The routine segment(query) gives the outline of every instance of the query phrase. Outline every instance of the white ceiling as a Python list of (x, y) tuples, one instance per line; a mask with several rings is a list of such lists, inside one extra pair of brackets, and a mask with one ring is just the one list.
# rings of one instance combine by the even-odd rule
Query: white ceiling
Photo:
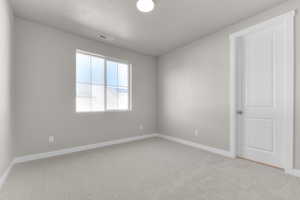
[(16, 15), (24, 18), (33, 20), (93, 39), (97, 39), (97, 33), (103, 33), (113, 36), (116, 40), (109, 42), (116, 45), (137, 51), (149, 55), (160, 55), (199, 38), (202, 36), (215, 31), (223, 27), (255, 14), (284, 1), (285, 0), (156, 0), (156, 7), (154, 11), (150, 13), (142, 13), (137, 11), (136, 6), (136, 0), (11, 0)]

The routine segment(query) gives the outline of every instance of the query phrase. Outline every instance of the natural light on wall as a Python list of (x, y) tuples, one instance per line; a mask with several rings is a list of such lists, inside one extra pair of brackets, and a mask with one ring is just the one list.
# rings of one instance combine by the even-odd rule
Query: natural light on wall
[(130, 66), (127, 62), (122, 62), (112, 59), (108, 59), (104, 57), (79, 51), (77, 51), (76, 56), (76, 112), (93, 112), (116, 111), (123, 111), (130, 110)]

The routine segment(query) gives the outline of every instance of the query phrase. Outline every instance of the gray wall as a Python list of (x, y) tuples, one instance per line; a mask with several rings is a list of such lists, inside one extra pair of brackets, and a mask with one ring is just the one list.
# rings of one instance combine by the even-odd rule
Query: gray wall
[[(226, 40), (219, 38), (208, 38), (200, 42), (195, 45), (191, 45), (185, 48), (177, 50), (160, 58), (158, 67), (159, 91), (158, 109), (159, 113), (158, 128), (160, 133), (171, 135), (201, 143), (206, 145), (223, 149), (228, 149), (229, 139), (229, 91), (227, 87), (229, 80), (229, 72), (226, 65), (229, 61), (229, 54), (226, 54)], [(199, 133), (198, 137), (194, 137), (194, 129), (198, 129)]]
[[(300, 8), (300, 1), (294, 0), (280, 5), (256, 16), (226, 28), (214, 34), (207, 36), (184, 47), (175, 50), (159, 58), (158, 67), (158, 130), (162, 133), (179, 137), (217, 148), (229, 150), (229, 81), (230, 51), (229, 34), (275, 16), (282, 14), (291, 10)], [(298, 70), (300, 63), (300, 57), (298, 49), (300, 49), (300, 15), (297, 13), (295, 22), (296, 34), (296, 98), (296, 104), (295, 108), (296, 114), (296, 142), (295, 147), (296, 157), (295, 166), (300, 169), (300, 84), (300, 70)], [(199, 133), (198, 137), (194, 136), (194, 129), (199, 128)]]
[[(46, 26), (16, 18), (15, 23), (16, 47), (16, 72), (15, 76), (16, 80), (16, 116), (17, 156), (51, 151), (59, 149), (123, 138), (156, 132), (156, 57), (146, 56), (124, 49), (119, 48), (99, 42), (89, 40)], [(80, 114), (75, 113), (75, 54), (76, 48), (129, 61), (133, 66), (133, 112), (90, 113)], [(48, 144), (48, 137), (51, 135), (55, 136), (55, 144), (51, 145)], [(144, 131), (139, 131), (139, 124), (144, 124)]]
[(0, 101), (0, 178), (5, 171), (13, 157), (13, 151), (12, 147), (13, 143), (12, 126), (12, 106), (11, 108), (12, 90), (11, 78), (12, 70), (12, 40), (13, 30), (12, 32), (13, 24), (13, 19), (11, 10), (9, 4), (7, 0), (0, 0), (0, 62), (1, 60), (0, 69), (0, 92), (1, 96)]
[[(75, 146), (100, 142), (144, 134), (157, 132), (156, 125), (160, 133), (176, 136), (210, 146), (226, 150), (229, 148), (229, 34), (251, 25), (300, 7), (300, 1), (295, 0), (283, 4), (251, 18), (207, 36), (184, 47), (175, 50), (159, 58), (156, 64), (156, 58), (139, 54), (128, 50), (89, 40), (46, 26), (16, 18), (15, 28), (16, 38), (16, 70), (15, 74), (16, 94), (15, 102), (16, 112), (17, 156), (50, 151)], [(110, 113), (76, 114), (74, 98), (75, 92), (75, 60), (74, 55), (77, 48), (130, 61), (133, 65), (133, 111), (125, 113)], [(300, 29), (300, 18), (299, 13), (296, 18), (296, 123), (300, 117), (300, 86), (300, 72), (297, 68), (300, 57), (297, 50), (300, 46), (300, 41), (298, 37)], [(300, 169), (300, 125), (296, 124), (296, 167)], [(47, 144), (49, 135), (54, 135), (56, 140), (54, 145)], [(145, 128), (143, 132), (138, 130), (139, 124), (143, 124)], [(194, 129), (199, 129), (199, 134), (196, 138), (194, 134)]]

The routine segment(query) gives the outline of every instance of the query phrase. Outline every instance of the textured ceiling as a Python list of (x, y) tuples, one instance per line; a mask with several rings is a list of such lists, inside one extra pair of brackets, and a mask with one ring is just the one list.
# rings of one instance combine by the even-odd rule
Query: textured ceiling
[(23, 18), (32, 20), (49, 25), (83, 36), (93, 39), (97, 39), (98, 33), (103, 33), (114, 37), (115, 39), (109, 43), (137, 51), (149, 55), (161, 55), (173, 49), (188, 43), (216, 30), (262, 11), (284, 1), (282, 0), (156, 0), (156, 7), (154, 11), (150, 13), (142, 13), (137, 11), (136, 6), (136, 0), (11, 0), (16, 15)]

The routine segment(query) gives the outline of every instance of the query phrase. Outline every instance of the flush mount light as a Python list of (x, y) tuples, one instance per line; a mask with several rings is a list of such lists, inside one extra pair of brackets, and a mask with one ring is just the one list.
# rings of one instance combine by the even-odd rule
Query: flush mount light
[(156, 4), (152, 1), (154, 0), (138, 0), (136, 5), (139, 11), (144, 12), (150, 12), (154, 9), (155, 5)]

